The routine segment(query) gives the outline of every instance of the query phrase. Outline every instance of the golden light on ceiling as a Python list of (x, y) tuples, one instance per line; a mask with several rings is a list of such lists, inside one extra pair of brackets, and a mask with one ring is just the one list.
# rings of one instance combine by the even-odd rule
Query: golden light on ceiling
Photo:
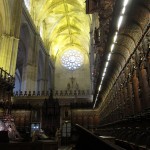
[(85, 14), (85, 0), (25, 0), (25, 2), (29, 4), (28, 5), (29, 11), (35, 24), (37, 28), (41, 34), (42, 39), (46, 47), (49, 51), (50, 56), (53, 58), (57, 57), (57, 54), (67, 49), (73, 49), (71, 48), (77, 49), (75, 48), (85, 51), (85, 53), (89, 53), (89, 48), (90, 34), (89, 36), (90, 29), (91, 19), (89, 15)]

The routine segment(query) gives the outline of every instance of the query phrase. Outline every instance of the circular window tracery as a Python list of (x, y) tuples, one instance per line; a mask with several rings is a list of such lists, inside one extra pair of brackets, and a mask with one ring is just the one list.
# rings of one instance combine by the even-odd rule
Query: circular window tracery
[(61, 58), (61, 62), (64, 67), (70, 70), (75, 70), (79, 68), (80, 68), (83, 63), (83, 55), (80, 51), (76, 50), (69, 50), (65, 52), (64, 53)]

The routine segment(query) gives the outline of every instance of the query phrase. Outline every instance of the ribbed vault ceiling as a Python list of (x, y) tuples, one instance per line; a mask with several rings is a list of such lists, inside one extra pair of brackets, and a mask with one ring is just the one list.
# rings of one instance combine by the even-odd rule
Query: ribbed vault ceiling
[(85, 14), (85, 0), (25, 0), (25, 3), (27, 6), (34, 22), (38, 29), (40, 33), (44, 43), (46, 47), (49, 51), (50, 56), (55, 59), (57, 55), (58, 54), (63, 51), (72, 48), (81, 50), (85, 52), (86, 54), (89, 50), (89, 40), (90, 24), (90, 20), (91, 22), (90, 16)]
[[(150, 9), (150, 5), (148, 0), (133, 0), (129, 2), (126, 8), (125, 14), (123, 16), (123, 21), (121, 26), (118, 32), (117, 28), (118, 24), (118, 20), (122, 14), (123, 5), (123, 1), (107, 0), (100, 0), (99, 3), (100, 7), (97, 8), (99, 13), (100, 19), (101, 36), (99, 41), (100, 47), (97, 48), (101, 56), (101, 60), (105, 63), (98, 62), (97, 68), (101, 66), (104, 67), (108, 56), (105, 52), (106, 50), (110, 52), (111, 51), (111, 60), (107, 61), (109, 63), (104, 80), (102, 85), (102, 89), (100, 92), (100, 99), (104, 100), (107, 96), (112, 88), (120, 73), (128, 61), (131, 55), (136, 49), (136, 47), (149, 23), (150, 19), (149, 11)], [(59, 53), (65, 50), (74, 48), (75, 49), (79, 49), (87, 53), (89, 52), (89, 46), (90, 38), (89, 36), (91, 20), (90, 16), (85, 14), (85, 0), (27, 0), (30, 6), (29, 11), (37, 27), (41, 33), (41, 36), (46, 47), (49, 51), (51, 57), (55, 59)], [(117, 37), (118, 37), (116, 42), (111, 42), (114, 36), (117, 30)], [(115, 46), (113, 52), (111, 49), (112, 44), (116, 45)], [(99, 74), (103, 74), (103, 70), (102, 68)], [(108, 34), (110, 36), (107, 38)]]

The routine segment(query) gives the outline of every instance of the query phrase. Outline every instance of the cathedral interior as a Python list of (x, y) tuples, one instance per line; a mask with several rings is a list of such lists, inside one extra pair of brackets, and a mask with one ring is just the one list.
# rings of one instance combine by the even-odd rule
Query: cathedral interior
[[(3, 138), (2, 131), (7, 131), (9, 140), (15, 141), (19, 136), (28, 142), (35, 131), (44, 132), (43, 137), (53, 140), (57, 129), (61, 128), (61, 144), (68, 144), (72, 142), (75, 129), (73, 125), (78, 125), (76, 131), (79, 127), (88, 132), (93, 136), (92, 141), (96, 136), (121, 147), (128, 150), (146, 150), (150, 148), (150, 0), (48, 0), (0, 0), (0, 143)], [(87, 148), (79, 147), (82, 145), (89, 145), (84, 141), (82, 141), (83, 138), (88, 141), (89, 136), (83, 135), (77, 149), (82, 150)], [(114, 149), (110, 147), (108, 150)]]

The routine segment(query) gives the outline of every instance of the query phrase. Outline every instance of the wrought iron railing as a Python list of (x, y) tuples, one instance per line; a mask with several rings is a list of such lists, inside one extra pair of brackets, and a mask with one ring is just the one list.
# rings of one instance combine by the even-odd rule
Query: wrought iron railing
[(7, 72), (7, 71), (0, 67), (0, 85), (1, 83), (4, 87), (5, 84), (10, 84), (8, 85), (14, 86), (15, 78), (11, 75), (8, 73)]

